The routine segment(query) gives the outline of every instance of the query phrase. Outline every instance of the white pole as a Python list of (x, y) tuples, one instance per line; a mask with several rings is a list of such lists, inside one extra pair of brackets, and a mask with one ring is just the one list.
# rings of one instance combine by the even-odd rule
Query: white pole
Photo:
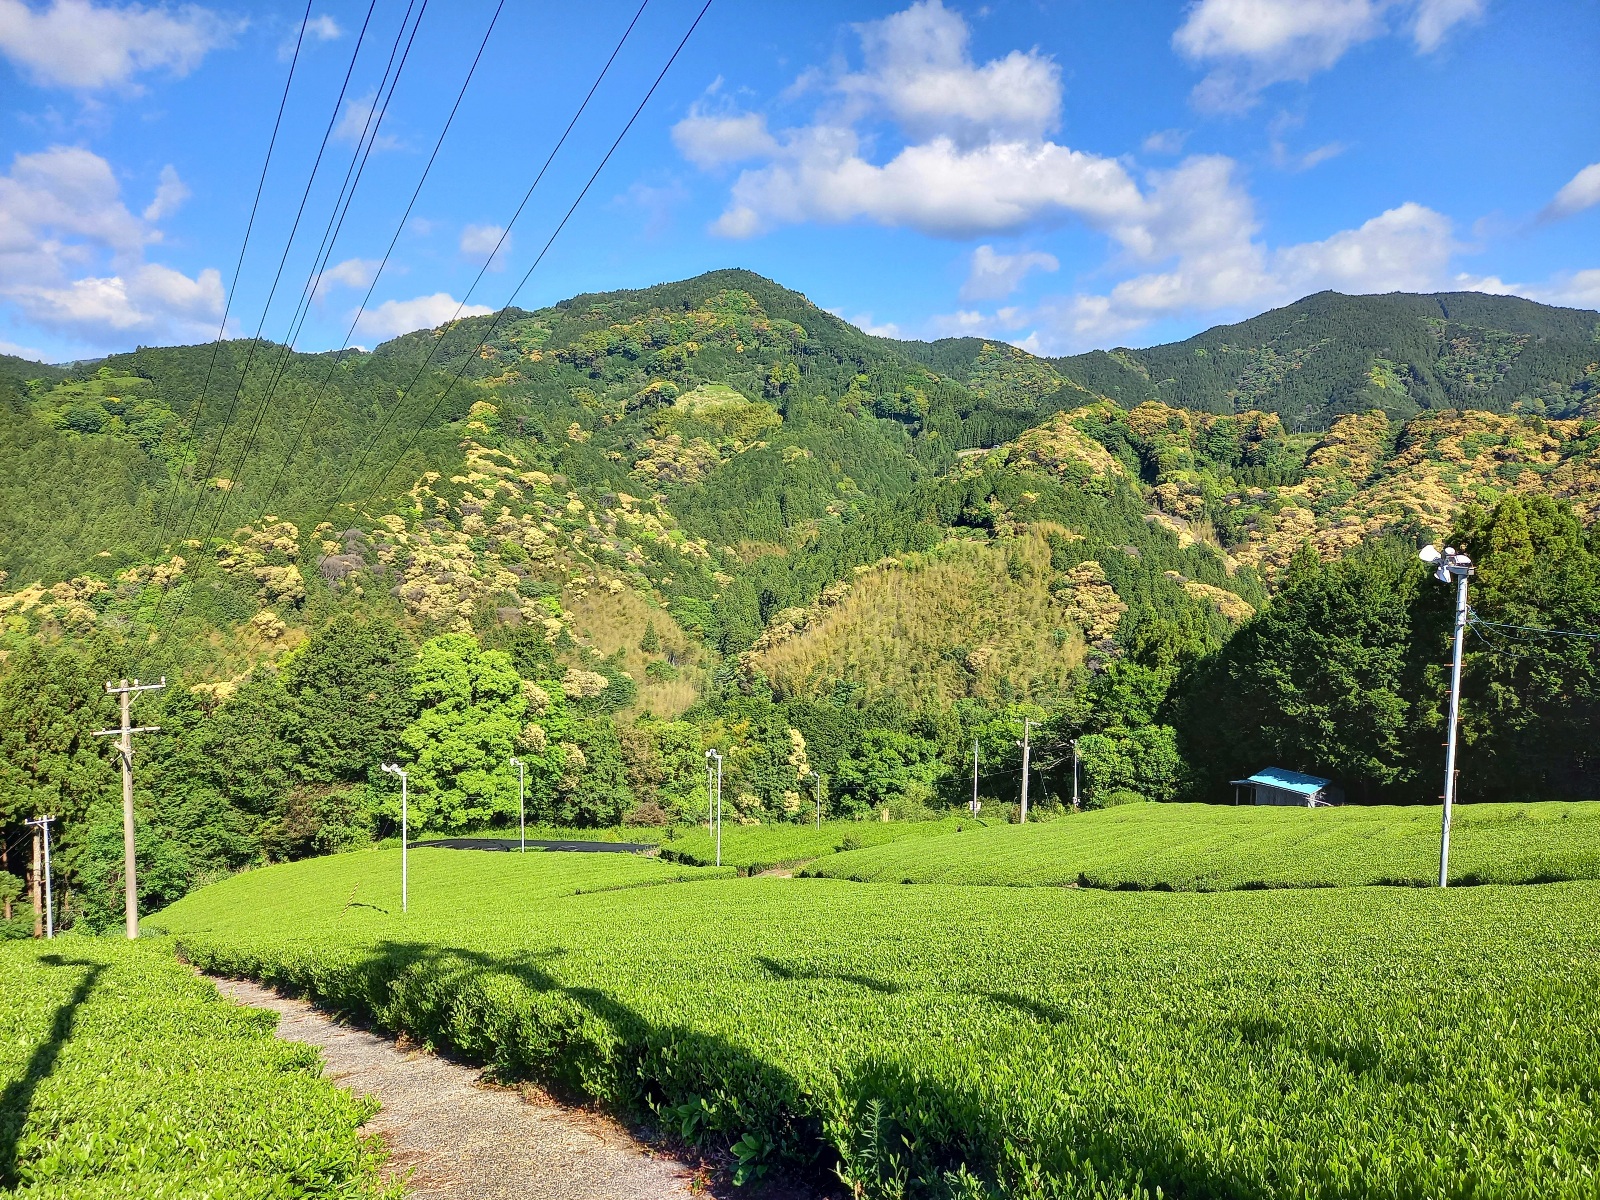
[(708, 836), (713, 834), (715, 801), (713, 785), (712, 752), (707, 752), (707, 786), (708, 808)]
[(822, 779), (819, 773), (813, 772), (815, 780), (816, 808), (816, 828), (820, 832), (821, 814), (821, 805)]
[(1073, 757), (1073, 808), (1075, 812), (1080, 810), (1079, 785), (1079, 771), (1078, 742), (1076, 738), (1072, 740)]
[(1468, 611), (1467, 600), (1468, 572), (1452, 570), (1457, 582), (1456, 610), (1453, 643), (1446, 772), (1443, 807), (1439, 885), (1442, 889), (1448, 886), (1448, 864), (1453, 803), (1455, 799), (1460, 687), (1462, 670), (1463, 643)]
[[(721, 833), (722, 815), (721, 808), (722, 756), (720, 752), (714, 749), (707, 749), (706, 754), (708, 774), (708, 833), (714, 831), (716, 850), (716, 866), (721, 866)], [(713, 794), (711, 768), (713, 760), (715, 761), (715, 786)]]
[(978, 737), (974, 737), (972, 793), (971, 810), (975, 819), (979, 810), (978, 791), (979, 783), (979, 746)]
[(395, 763), (382, 764), (382, 770), (398, 776), (402, 783), (402, 913), (408, 912), (408, 773)]
[(719, 868), (721, 864), (722, 793), (722, 756), (718, 753), (716, 761), (716, 864)]
[(510, 761), (517, 766), (519, 777), (519, 831), (521, 844), (520, 849), (523, 854), (526, 849), (524, 766), (522, 760), (516, 756), (511, 756)]
[(1030, 752), (1030, 719), (1024, 717), (1024, 738), (1020, 744), (1022, 749), (1022, 773), (1020, 807), (1020, 823), (1026, 823), (1028, 810), (1028, 795)]

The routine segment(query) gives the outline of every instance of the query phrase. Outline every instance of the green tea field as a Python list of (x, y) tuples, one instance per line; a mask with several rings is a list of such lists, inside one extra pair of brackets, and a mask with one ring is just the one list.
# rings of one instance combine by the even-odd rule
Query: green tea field
[[(983, 885), (1075, 885), (1094, 888), (1211, 891), (1234, 889), (1436, 883), (1438, 875), (1440, 811), (1435, 807), (1348, 807), (1317, 810), (1244, 806), (1134, 804), (1029, 826), (993, 825), (930, 842), (884, 844), (829, 856), (806, 868), (806, 874), (865, 882)], [(1600, 808), (1582, 803), (1460, 805), (1453, 824), (1451, 875), (1452, 883), (1517, 883), (1600, 878)]]
[[(503, 1077), (531, 1077), (736, 1156), (743, 1181), (782, 1171), (823, 1192), (873, 1198), (1114, 1197), (1592, 1197), (1600, 1161), (1600, 1015), (1600, 883), (1458, 888), (1287, 888), (1211, 894), (858, 883), (833, 879), (753, 878), (623, 857), (412, 850), (410, 913), (398, 912), (398, 851), (362, 852), (248, 872), (193, 893), (153, 918), (202, 969), (266, 980), (492, 1066)], [(938, 857), (998, 833), (967, 830), (854, 853)]]
[(287, 1200), (304, 1197), (344, 1200), (399, 1192), (382, 1188), (377, 1175), (380, 1153), (359, 1134), (359, 1127), (378, 1107), (326, 1082), (315, 1050), (274, 1038), (275, 1015), (230, 1004), (174, 957), (170, 942), (126, 943), (70, 936), (51, 942), (0, 944), (0, 1095), (0, 1194), (39, 1200), (92, 1200), (112, 1197), (145, 1200)]

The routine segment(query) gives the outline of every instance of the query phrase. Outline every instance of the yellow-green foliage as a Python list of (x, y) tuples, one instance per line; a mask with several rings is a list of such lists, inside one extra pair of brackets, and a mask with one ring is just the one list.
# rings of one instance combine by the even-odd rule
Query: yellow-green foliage
[(840, 678), (861, 682), (869, 695), (893, 694), (920, 706), (943, 705), (963, 696), (996, 697), (1004, 679), (1028, 695), (1046, 695), (1062, 687), (1083, 656), (1085, 644), (1068, 608), (1073, 595), (1051, 593), (1050, 544), (1042, 534), (1033, 533), (992, 545), (955, 540), (930, 553), (881, 564), (862, 573), (837, 603), (820, 608), (786, 640), (755, 649), (745, 663), (765, 673), (782, 692), (818, 695)]

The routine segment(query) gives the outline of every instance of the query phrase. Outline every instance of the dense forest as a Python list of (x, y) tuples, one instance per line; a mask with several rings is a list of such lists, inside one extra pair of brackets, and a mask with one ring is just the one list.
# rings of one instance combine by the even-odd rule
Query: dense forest
[[(1357, 802), (1426, 802), (1436, 797), (1450, 598), (1414, 557), (1419, 541), (1451, 539), (1478, 560), (1474, 610), (1501, 625), (1600, 630), (1600, 423), (1592, 421), (1600, 315), (1487, 296), (1318, 297), (1172, 346), (1045, 360), (996, 342), (874, 339), (758, 275), (725, 270), (680, 283), (471, 318), (361, 352), (313, 356), (261, 341), (141, 350), (65, 369), (0, 358), (0, 895), (17, 892), (27, 865), (27, 817), (54, 814), (64, 920), (114, 924), (121, 904), (121, 811), (107, 679), (168, 680), (137, 701), (136, 791), (142, 904), (155, 908), (220, 873), (393, 835), (399, 795), (382, 761), (407, 764), (414, 830), (483, 829), (516, 820), (518, 757), (525, 765), (530, 820), (564, 826), (673, 825), (704, 813), (706, 749), (722, 751), (729, 820), (804, 820), (820, 788), (825, 812), (864, 819), (915, 819), (970, 799), (975, 748), (986, 818), (1014, 814), (1023, 719), (1033, 728), (1035, 810), (1047, 817), (1071, 801), (1074, 742), (1085, 804), (1228, 798), (1227, 779), (1271, 763), (1335, 777)], [(1588, 797), (1594, 792), (1584, 729), (1597, 715), (1592, 641), (1485, 627), (1468, 647), (1465, 800)]]

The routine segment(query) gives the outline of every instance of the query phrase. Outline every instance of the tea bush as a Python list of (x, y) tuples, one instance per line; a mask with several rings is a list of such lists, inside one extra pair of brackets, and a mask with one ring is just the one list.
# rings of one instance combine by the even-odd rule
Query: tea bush
[(0, 943), (0, 1194), (39, 1200), (92, 1200), (101, 1196), (162, 1200), (353, 1198), (386, 1192), (378, 1178), (379, 1149), (362, 1138), (358, 1128), (378, 1109), (375, 1101), (357, 1098), (323, 1078), (316, 1049), (275, 1039), (276, 1015), (233, 1005), (174, 957), (169, 942), (124, 943), (68, 936), (58, 940)]
[[(1438, 807), (1355, 807), (1316, 809), (1185, 804), (1131, 804), (1029, 826), (994, 826), (924, 843), (879, 846), (830, 857), (807, 868), (805, 873), (864, 882), (1081, 886), (1113, 889), (1216, 890), (1390, 884), (1426, 886), (1437, 881), (1441, 814)], [(1451, 879), (1456, 884), (1545, 882), (1570, 879), (1600, 879), (1600, 805), (1577, 803), (1463, 805), (1457, 808), (1452, 832)]]
[[(402, 916), (380, 895), (378, 876), (397, 873), (394, 852), (370, 852), (252, 871), (194, 893), (159, 915), (198, 965), (286, 985), (424, 1042), (450, 1045), (507, 1077), (531, 1076), (737, 1154), (744, 1179), (784, 1166), (818, 1181), (837, 1175), (857, 1197), (1193, 1197), (1590, 1197), (1600, 1165), (1600, 1022), (1592, 998), (1600, 984), (1600, 883), (1439, 890), (1354, 888), (1183, 894), (858, 884), (830, 880), (697, 878), (679, 883), (591, 890), (600, 877), (666, 880), (676, 868), (646, 860), (578, 862), (575, 856), (415, 851), (410, 915)], [(923, 842), (925, 853), (980, 837), (969, 831)], [(346, 906), (353, 886), (381, 907)]]

